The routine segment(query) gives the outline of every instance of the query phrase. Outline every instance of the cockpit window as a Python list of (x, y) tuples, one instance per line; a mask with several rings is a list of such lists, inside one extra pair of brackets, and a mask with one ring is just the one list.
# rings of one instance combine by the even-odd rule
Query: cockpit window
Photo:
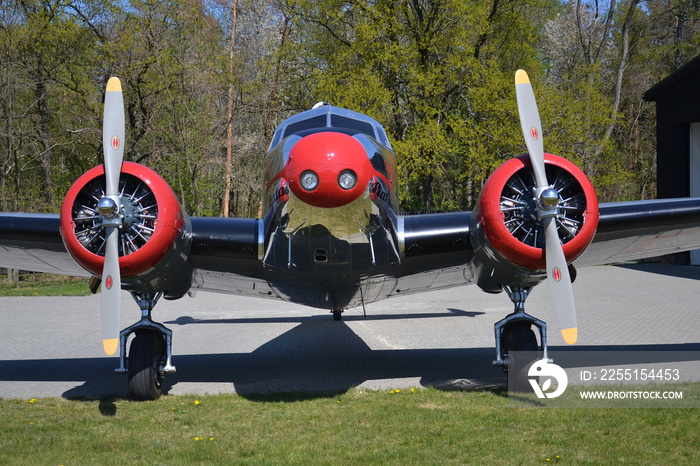
[(352, 135), (362, 134), (377, 140), (391, 151), (391, 146), (384, 130), (379, 123), (367, 116), (328, 105), (324, 105), (293, 116), (284, 121), (278, 126), (268, 149), (269, 152), (285, 139), (294, 134), (305, 135), (328, 128), (333, 128), (337, 131)]
[(326, 115), (324, 114), (304, 120), (290, 124), (286, 128), (284, 133), (284, 137), (288, 136), (301, 131), (317, 128), (321, 128), (326, 126)]
[(335, 114), (331, 114), (331, 127), (338, 128), (345, 128), (357, 131), (370, 136), (374, 137), (374, 129), (372, 125), (368, 123), (353, 119), (343, 117)]

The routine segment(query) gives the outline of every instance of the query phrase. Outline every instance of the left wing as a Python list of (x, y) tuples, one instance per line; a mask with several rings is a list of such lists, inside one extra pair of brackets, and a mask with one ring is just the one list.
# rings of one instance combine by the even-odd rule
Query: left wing
[[(190, 221), (192, 226), (190, 234), (191, 242), (189, 260), (193, 267), (193, 287), (205, 290), (262, 296), (270, 296), (260, 258), (262, 221), (257, 219), (192, 217)], [(82, 277), (88, 277), (92, 275), (79, 265), (67, 251), (60, 233), (60, 216), (55, 214), (0, 213), (0, 267)]]
[(65, 275), (86, 277), (90, 275), (71, 258), (64, 246), (59, 231), (59, 215), (52, 214), (0, 213), (0, 266), (7, 268)]

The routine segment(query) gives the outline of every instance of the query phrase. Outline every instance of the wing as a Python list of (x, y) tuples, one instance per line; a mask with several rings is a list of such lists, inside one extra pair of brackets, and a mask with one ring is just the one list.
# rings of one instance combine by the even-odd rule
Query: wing
[[(189, 260), (193, 267), (193, 288), (212, 291), (268, 297), (276, 297), (271, 291), (265, 280), (260, 254), (261, 243), (259, 227), (262, 221), (256, 219), (195, 217), (191, 219), (191, 236)], [(60, 220), (57, 214), (0, 213), (0, 267), (39, 272), (88, 277), (90, 273), (76, 263), (66, 249), (60, 234)]]
[(473, 257), (470, 229), (472, 214), (467, 212), (428, 214), (412, 215), (400, 217), (399, 228), (399, 238), (400, 248), (403, 252), (397, 285), (392, 295), (460, 285), (472, 282), (470, 270), (468, 266)]
[(192, 285), (194, 289), (274, 298), (278, 297), (266, 282), (262, 260), (264, 232), (262, 220), (245, 218), (227, 218), (193, 217), (192, 222), (192, 248), (190, 256), (194, 268)]
[[(599, 265), (661, 256), (700, 248), (700, 198), (682, 198), (614, 203), (604, 203), (599, 206), (600, 218), (597, 231), (591, 244), (574, 263), (578, 267)], [(478, 233), (481, 227), (472, 220), (476, 217), (473, 213), (460, 212), (454, 213), (403, 216), (403, 240), (405, 256), (402, 262), (398, 288), (399, 292), (417, 291), (473, 282), (477, 279), (467, 265), (474, 260), (475, 250), (484, 247)], [(495, 257), (491, 262), (498, 263), (504, 259)], [(496, 256), (498, 254), (498, 245), (492, 245)]]
[(90, 275), (72, 259), (64, 247), (59, 231), (59, 215), (48, 214), (0, 213), (0, 267), (31, 271), (86, 277)]
[[(598, 230), (592, 243), (576, 262), (576, 266), (590, 266), (653, 257), (700, 248), (700, 197), (601, 204)], [(206, 290), (268, 296), (272, 293), (265, 280), (261, 258), (263, 243), (262, 221), (257, 219), (192, 217), (190, 261), (194, 267), (193, 287)], [(401, 217), (402, 232), (398, 237), (403, 244), (404, 256), (401, 265), (398, 289), (405, 291), (461, 284), (472, 281), (465, 268), (474, 258), (472, 214), (468, 212), (412, 215)], [(77, 276), (90, 276), (67, 253), (59, 232), (59, 215), (53, 214), (0, 213), (0, 267)]]
[(598, 265), (653, 257), (696, 249), (700, 249), (700, 198), (682, 198), (600, 204), (600, 219), (597, 232), (592, 244), (576, 262), (576, 266)]

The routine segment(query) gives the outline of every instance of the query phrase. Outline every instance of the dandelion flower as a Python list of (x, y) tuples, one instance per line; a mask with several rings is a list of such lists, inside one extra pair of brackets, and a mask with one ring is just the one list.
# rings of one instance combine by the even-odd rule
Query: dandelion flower
[(34, 398), (33, 398), (29, 400), (29, 404), (30, 402), (31, 404), (36, 403), (37, 400)]
[(209, 441), (213, 441), (214, 439), (214, 437), (210, 437), (209, 440)]
[(199, 437), (195, 437), (194, 439), (195, 441), (199, 441), (201, 439)]
[(200, 401), (199, 400), (195, 400), (194, 403), (196, 405), (200, 405)]

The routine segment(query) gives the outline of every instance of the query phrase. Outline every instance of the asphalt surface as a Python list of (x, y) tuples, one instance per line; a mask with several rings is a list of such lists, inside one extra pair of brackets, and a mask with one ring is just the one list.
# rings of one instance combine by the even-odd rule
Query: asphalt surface
[[(480, 388), (506, 384), (506, 375), (491, 363), (494, 358), (493, 324), (513, 310), (507, 295), (487, 295), (474, 285), (395, 298), (368, 305), (366, 318), (361, 308), (345, 311), (342, 322), (334, 322), (328, 312), (275, 301), (205, 293), (175, 301), (160, 301), (152, 316), (173, 330), (173, 362), (178, 372), (167, 376), (164, 392), (172, 394), (319, 392), (341, 392), (357, 386), (377, 390), (432, 386), (444, 389)], [(700, 351), (700, 322), (697, 303), (700, 267), (641, 266), (588, 268), (580, 270), (574, 289), (578, 309), (579, 341), (574, 347), (567, 347), (558, 331), (546, 284), (536, 287), (527, 302), (525, 311), (549, 323), (549, 349), (568, 351)], [(98, 296), (80, 297), (34, 297), (0, 298), (0, 398), (11, 398), (127, 396), (127, 376), (114, 373), (119, 358), (105, 356), (101, 348)], [(122, 303), (122, 327), (126, 327), (140, 318), (138, 308), (125, 292)]]

